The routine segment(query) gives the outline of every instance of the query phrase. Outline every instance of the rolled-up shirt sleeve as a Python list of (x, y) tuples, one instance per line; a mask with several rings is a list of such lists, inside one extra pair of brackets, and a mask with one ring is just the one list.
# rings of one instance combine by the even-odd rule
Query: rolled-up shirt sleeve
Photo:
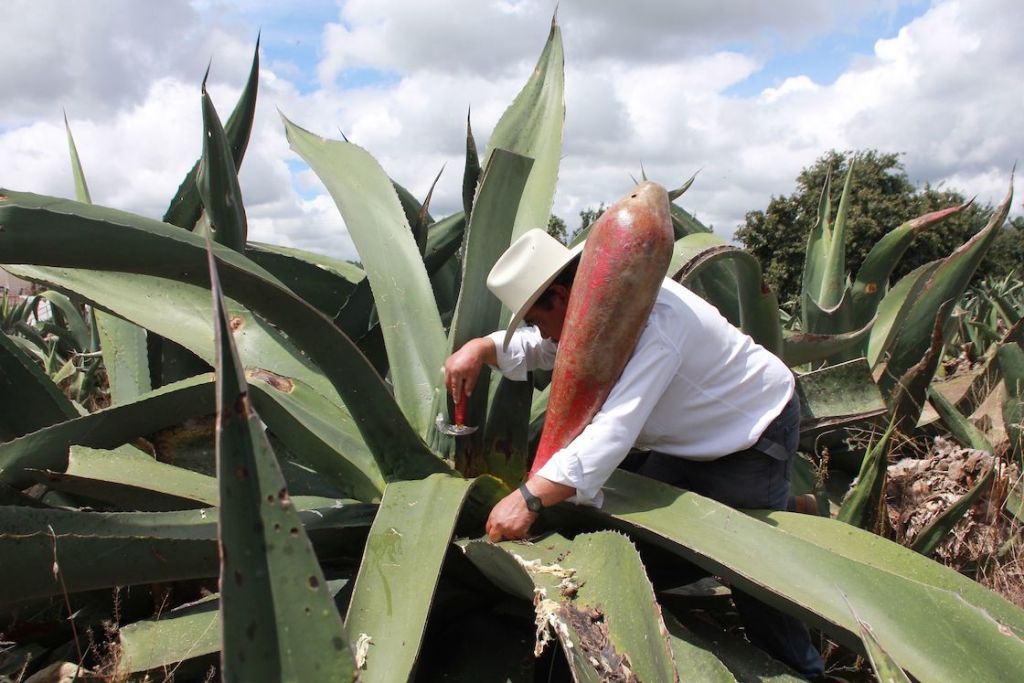
[(528, 371), (553, 369), (557, 346), (556, 342), (543, 338), (536, 326), (521, 326), (515, 330), (507, 349), (502, 349), (505, 335), (504, 331), (495, 332), (487, 336), (495, 343), (498, 370), (509, 379), (519, 381), (526, 381)]
[(578, 504), (600, 507), (604, 501), (601, 488), (631, 449), (656, 404), (677, 372), (681, 361), (680, 353), (672, 342), (648, 326), (642, 335), (632, 356), (602, 406), (589, 425), (566, 447), (556, 452), (548, 462), (537, 472), (538, 476), (576, 489), (576, 495), (568, 500)]

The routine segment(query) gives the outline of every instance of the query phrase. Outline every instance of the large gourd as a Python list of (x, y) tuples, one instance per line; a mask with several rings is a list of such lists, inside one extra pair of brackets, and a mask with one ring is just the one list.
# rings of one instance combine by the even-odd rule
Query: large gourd
[(632, 354), (657, 295), (671, 259), (674, 243), (668, 196), (664, 188), (652, 182), (643, 182), (605, 211), (592, 228), (586, 243), (572, 288), (554, 367), (546, 419), (531, 472), (536, 473), (553, 455), (580, 434), (598, 412)]

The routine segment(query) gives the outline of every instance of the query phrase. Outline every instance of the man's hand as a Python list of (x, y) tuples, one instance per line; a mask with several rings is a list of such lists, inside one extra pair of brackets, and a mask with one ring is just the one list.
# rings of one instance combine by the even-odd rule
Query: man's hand
[(457, 404), (462, 400), (463, 396), (470, 396), (478, 380), (482, 367), (485, 363), (493, 365), (497, 363), (495, 346), (491, 339), (484, 337), (470, 340), (447, 359), (444, 366), (446, 386), (453, 400)]
[(527, 537), (531, 526), (539, 515), (529, 511), (521, 493), (517, 490), (509, 494), (495, 505), (491, 512), (486, 525), (486, 531), (490, 540), (495, 543), (504, 540), (519, 540)]
[[(486, 524), (486, 531), (490, 540), (496, 542), (503, 540), (519, 540), (527, 537), (531, 526), (538, 517), (537, 513), (530, 512), (521, 493), (517, 489), (496, 504), (492, 510)], [(575, 495), (576, 490), (572, 487), (557, 483), (536, 475), (529, 478), (527, 486), (531, 493), (541, 499), (545, 507), (553, 506)]]

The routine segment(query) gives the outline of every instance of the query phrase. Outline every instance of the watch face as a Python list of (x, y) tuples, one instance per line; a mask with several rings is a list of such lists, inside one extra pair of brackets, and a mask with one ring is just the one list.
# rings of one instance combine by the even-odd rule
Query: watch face
[(543, 505), (539, 498), (535, 497), (527, 500), (527, 505), (528, 509), (532, 512), (539, 513), (543, 509)]

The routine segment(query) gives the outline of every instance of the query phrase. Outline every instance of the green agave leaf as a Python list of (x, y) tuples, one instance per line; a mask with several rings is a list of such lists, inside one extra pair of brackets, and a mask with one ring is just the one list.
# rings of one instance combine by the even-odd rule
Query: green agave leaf
[(576, 680), (594, 681), (613, 680), (679, 681), (664, 622), (640, 558), (629, 539), (617, 533), (581, 534), (571, 541), (555, 534), (529, 544), (505, 542), (497, 545), (477, 540), (463, 545), (463, 549), (470, 561), (503, 590), (534, 603), (538, 627), (537, 655), (553, 634), (561, 641)]
[(869, 335), (866, 357), (872, 368), (877, 367), (894, 340), (900, 328), (927, 282), (939, 266), (942, 261), (935, 261), (919, 267), (899, 280), (886, 294), (879, 305), (875, 322)]
[[(218, 576), (217, 510), (207, 509), (167, 512), (88, 512), (33, 508), (18, 506), (0, 508), (0, 554), (4, 559), (4, 581), (0, 583), (0, 605), (12, 605), (33, 599), (102, 588)], [(361, 553), (364, 539), (377, 506), (365, 504), (342, 505), (320, 498), (307, 499), (296, 497), (293, 501), (321, 556), (353, 560)], [(55, 546), (60, 578), (54, 576)]]
[(497, 123), (490, 137), (484, 163), (485, 168), (495, 150), (504, 149), (535, 160), (523, 194), (512, 235), (513, 241), (530, 229), (547, 226), (554, 195), (561, 153), (564, 117), (564, 58), (560, 29), (553, 17), (548, 39), (530, 78)]
[[(202, 285), (206, 283), (205, 245), (199, 236), (134, 214), (0, 189), (0, 221), (6, 228), (0, 235), (0, 262), (17, 262), (66, 267), (87, 267), (100, 270), (136, 272)], [(403, 417), (385, 384), (351, 341), (331, 321), (295, 295), (265, 271), (232, 250), (213, 245), (225, 292), (278, 327), (318, 366), (345, 402), (368, 446), (376, 456), (395, 465), (396, 471), (388, 470), (390, 476), (418, 478), (433, 471), (447, 471), (447, 466), (433, 455)]]
[[(741, 326), (741, 307), (737, 285), (736, 267), (730, 260), (718, 260), (712, 262), (693, 278), (687, 286), (710, 302), (735, 326)], [(670, 214), (677, 239), (673, 255), (667, 274), (670, 278), (687, 262), (704, 250), (724, 245), (725, 241), (716, 235), (684, 210), (670, 202)]]
[[(11, 266), (10, 271), (25, 279), (45, 283), (75, 292), (93, 304), (181, 345), (212, 366), (215, 358), (211, 321), (205, 309), (209, 304), (209, 290), (203, 286), (141, 274), (30, 266)], [(235, 342), (252, 366), (308, 383), (334, 404), (341, 404), (341, 399), (330, 383), (290, 340), (239, 303), (229, 299), (227, 305), (233, 324)]]
[(976, 427), (963, 415), (957, 409), (954, 404), (932, 386), (928, 390), (928, 400), (936, 411), (948, 431), (963, 446), (984, 451), (988, 453), (993, 453), (993, 447), (983, 432)]
[[(259, 64), (259, 48), (260, 40), (258, 36), (248, 79), (240, 97), (224, 128), (236, 169), (240, 167), (248, 142), (254, 118), (258, 86)], [(198, 159), (183, 181), (164, 216), (163, 221), (189, 230), (193, 229), (200, 217), (202, 210), (196, 180), (200, 164)]]
[(875, 316), (879, 304), (888, 289), (888, 280), (900, 259), (909, 247), (917, 233), (940, 222), (946, 218), (967, 208), (969, 203), (928, 213), (904, 223), (890, 231), (877, 242), (865, 258), (857, 274), (851, 292), (850, 302), (852, 323), (857, 326), (863, 326)]
[[(964, 415), (969, 415), (975, 412), (1002, 379), (1002, 373), (998, 359), (998, 346), (995, 346), (992, 353), (986, 355), (982, 368), (975, 376), (967, 390), (955, 404), (956, 409)], [(1020, 319), (1009, 329), (1000, 341), (1000, 346), (1010, 343), (1015, 343), (1024, 347), (1024, 319)]]
[(27, 486), (34, 482), (34, 478), (26, 476), (26, 469), (46, 469), (63, 472), (67, 466), (68, 446), (73, 444), (101, 448), (114, 448), (134, 438), (180, 422), (189, 417), (212, 413), (214, 408), (211, 378), (206, 376), (183, 381), (152, 392), (131, 403), (116, 406), (52, 425), (0, 445), (0, 481), (16, 486)]
[[(486, 278), (493, 265), (509, 245), (522, 195), (533, 161), (526, 157), (499, 149), (491, 154), (483, 174), (473, 213), (466, 233), (460, 292), (448, 340), (448, 353), (461, 347), (470, 340), (488, 334), (498, 328), (502, 313), (502, 304), (486, 287)], [(468, 477), (486, 472), (482, 449), (483, 433), (479, 431), (470, 437), (457, 439), (456, 456), (457, 468)], [(484, 373), (478, 384), (479, 388), (467, 401), (467, 419), (469, 424), (479, 424), (486, 417), (488, 396), (487, 385), (488, 373)], [(448, 397), (443, 385), (443, 376), (439, 376), (432, 413), (448, 412)]]
[(877, 531), (882, 518), (881, 513), (888, 464), (889, 442), (895, 427), (894, 419), (883, 434), (869, 445), (861, 465), (856, 484), (852, 486), (840, 509), (837, 520), (870, 531)]
[(247, 221), (230, 144), (206, 88), (206, 77), (204, 77), (202, 88), (202, 106), (204, 131), (202, 156), (196, 176), (196, 183), (213, 240), (240, 253), (244, 252), (247, 235)]
[(878, 641), (871, 626), (859, 617), (852, 604), (850, 604), (850, 610), (857, 622), (862, 642), (867, 653), (878, 680), (884, 683), (912, 683), (906, 674)]
[(705, 249), (691, 259), (672, 277), (685, 286), (705, 268), (718, 261), (729, 260), (735, 265), (736, 281), (740, 313), (740, 328), (760, 344), (777, 355), (782, 352), (782, 339), (777, 300), (773, 292), (764, 285), (760, 265), (750, 253), (725, 244)]
[(356, 679), (355, 660), (344, 637), (341, 618), (300, 517), (289, 496), (281, 470), (252, 405), (241, 362), (233, 345), (231, 325), (223, 300), (212, 250), (208, 250), (218, 355), (216, 365), (217, 415), (216, 448), (220, 502), (218, 528), (220, 555), (220, 608), (223, 634), (222, 675), (226, 681), (340, 681)]
[(113, 503), (123, 509), (149, 511), (167, 511), (214, 506), (218, 505), (217, 484), (213, 477), (159, 461), (131, 446), (124, 446), (110, 450), (71, 445), (66, 472), (47, 472), (41, 479), (49, 488), (75, 493), (89, 498)]
[(326, 140), (299, 127), (282, 117), (291, 148), (307, 162), (324, 183), (341, 212), (368, 274), (387, 349), (396, 400), (416, 432), (422, 435), (432, 423), (431, 409), (435, 384), (444, 361), (445, 346), (443, 329), (421, 257), (389, 179), (374, 159), (364, 150), (350, 143)]
[[(831, 169), (829, 169), (819, 201), (816, 224), (809, 234), (802, 277), (801, 301), (812, 300), (816, 302), (821, 300), (821, 294), (824, 287), (826, 270), (832, 241), (831, 216)], [(803, 320), (803, 329), (809, 329), (808, 320)]]
[[(832, 636), (854, 648), (859, 644), (858, 628), (842, 595), (846, 593), (898, 664), (919, 680), (966, 681), (989, 680), (1017, 680), (1024, 672), (1024, 612), (992, 592), (923, 557), (875, 536), (872, 541), (886, 545), (884, 551), (863, 552), (864, 531), (820, 517), (787, 513), (760, 514), (758, 520), (710, 500), (630, 473), (617, 471), (606, 484), (604, 509), (580, 513), (627, 529), (694, 562), (745, 591), (826, 630)], [(813, 533), (797, 533), (810, 528)]]
[(975, 502), (983, 490), (990, 487), (996, 466), (992, 466), (975, 484), (972, 488), (942, 513), (931, 520), (927, 526), (919, 532), (911, 545), (911, 549), (926, 556), (930, 555), (947, 536)]
[(818, 295), (813, 298), (822, 309), (828, 309), (838, 306), (846, 294), (846, 283), (847, 277), (845, 265), (846, 235), (845, 227), (849, 202), (850, 187), (855, 160), (850, 160), (833, 228), (824, 262), (821, 267), (821, 283)]
[(69, 334), (65, 338), (71, 342), (76, 349), (83, 352), (90, 350), (90, 341), (91, 337), (89, 329), (80, 309), (71, 300), (68, 296), (62, 293), (50, 290), (46, 290), (37, 294), (41, 298), (47, 300), (56, 314), (60, 317), (66, 326), (65, 331)]
[(473, 203), (481, 173), (481, 168), (475, 140), (472, 132), (470, 118), (470, 111), (467, 111), (466, 130), (466, 149), (463, 178), (462, 194), (464, 215), (469, 217), (472, 213)]
[(440, 172), (432, 185), (426, 201), (422, 204), (402, 185), (392, 180), (392, 184), (411, 230), (417, 247), (422, 255), (425, 249), (426, 243), (427, 228), (434, 221), (427, 210), (430, 195), (440, 176)]
[(665, 613), (665, 621), (669, 631), (680, 677), (684, 680), (701, 680), (699, 676), (703, 675), (707, 681), (739, 681), (743, 683), (797, 683), (804, 680), (783, 663), (776, 660), (741, 637), (711, 625), (699, 618), (684, 615), (678, 620), (671, 614)]
[(57, 386), (29, 356), (7, 334), (0, 334), (0, 440), (6, 441), (77, 416), (77, 411)]
[(221, 622), (219, 612), (219, 596), (211, 595), (161, 614), (159, 619), (146, 619), (127, 624), (118, 630), (119, 656), (116, 669), (123, 674), (127, 674), (171, 666), (183, 660), (219, 652), (221, 648)]
[(349, 262), (298, 249), (249, 241), (246, 246), (245, 255), (278, 279), (298, 295), (327, 316), (336, 319), (358, 285), (365, 280), (365, 271)]
[[(318, 476), (334, 485), (338, 490), (357, 499), (367, 501), (378, 500), (385, 487), (385, 478), (377, 461), (364, 442), (352, 418), (343, 408), (323, 399), (321, 395), (308, 385), (296, 379), (278, 376), (263, 370), (247, 370), (247, 377), (256, 409), (271, 430), (300, 460), (313, 468)], [(400, 458), (402, 454), (393, 454), (393, 458)]]
[(361, 681), (396, 681), (409, 679), (414, 669), (445, 553), (452, 536), (457, 518), (474, 482), (449, 475), (438, 474), (418, 481), (394, 481), (388, 485), (369, 535), (345, 622), (349, 640), (359, 651), (360, 643), (367, 644), (358, 659)]
[(1002, 408), (1002, 416), (1009, 441), (1011, 452), (1019, 462), (1024, 462), (1024, 345), (1007, 343), (1000, 346), (998, 352), (998, 361), (1004, 380), (1006, 390)]
[(926, 400), (928, 389), (943, 352), (950, 311), (954, 305), (954, 301), (948, 301), (941, 306), (935, 320), (931, 343), (921, 360), (908, 369), (898, 381), (888, 399), (893, 422), (897, 430), (908, 434), (913, 432), (920, 418)]
[(782, 336), (782, 357), (787, 366), (792, 367), (809, 363), (813, 364), (836, 358), (845, 352), (857, 349), (869, 336), (875, 322), (873, 318), (861, 329), (841, 334), (826, 334), (794, 333)]
[(889, 351), (890, 356), (886, 371), (878, 381), (884, 393), (888, 393), (907, 369), (919, 361), (930, 344), (931, 334), (939, 307), (946, 301), (959, 299), (994, 240), (1008, 213), (1013, 194), (1012, 177), (1010, 188), (1004, 200), (994, 212), (987, 225), (943, 261), (930, 277), (904, 319), (900, 321), (898, 334)]
[(525, 477), (529, 455), (530, 425), (534, 390), (532, 382), (512, 381), (502, 377), (499, 381), (495, 390), (486, 422), (483, 440), (484, 471), (498, 478), (510, 487), (517, 486)]
[[(129, 402), (152, 389), (145, 331), (137, 326), (100, 311), (92, 310), (92, 332), (98, 335), (100, 348), (107, 377), (111, 402), (115, 404)], [(65, 123), (78, 202), (92, 204), (84, 173), (73, 137), (65, 115)]]

